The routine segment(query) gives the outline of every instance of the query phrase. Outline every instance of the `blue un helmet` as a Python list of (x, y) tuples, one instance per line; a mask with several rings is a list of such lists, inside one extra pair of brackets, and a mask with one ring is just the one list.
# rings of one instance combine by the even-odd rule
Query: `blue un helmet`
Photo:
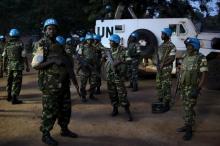
[(198, 39), (196, 38), (189, 37), (184, 41), (185, 45), (189, 44), (192, 45), (195, 50), (199, 50), (200, 48), (200, 43)]
[(5, 39), (4, 35), (0, 35), (0, 41), (6, 40)]
[(80, 39), (80, 42), (84, 42), (85, 40), (85, 38), (84, 37), (80, 37), (79, 41)]
[(60, 45), (65, 45), (65, 41), (64, 37), (60, 36), (57, 36), (56, 38), (56, 42)]
[(94, 39), (92, 34), (90, 33), (88, 34), (86, 34), (85, 39), (86, 40), (90, 40)]
[(19, 37), (20, 36), (20, 32), (16, 29), (14, 28), (10, 30), (9, 35), (11, 37)]
[(109, 41), (112, 41), (118, 44), (120, 43), (120, 36), (116, 34), (114, 34), (110, 36)]
[(164, 33), (169, 37), (171, 37), (172, 33), (172, 30), (169, 28), (164, 28), (162, 31), (162, 33)]
[(94, 39), (100, 42), (101, 40), (101, 36), (99, 34), (95, 34), (93, 37)]
[(44, 23), (44, 30), (47, 26), (52, 25), (58, 26), (58, 21), (57, 23), (56, 19), (52, 18), (47, 19)]

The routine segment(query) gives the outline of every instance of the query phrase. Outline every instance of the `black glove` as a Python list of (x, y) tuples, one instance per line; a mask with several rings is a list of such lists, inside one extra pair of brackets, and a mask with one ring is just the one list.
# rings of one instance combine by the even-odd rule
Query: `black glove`
[(190, 97), (195, 98), (197, 98), (200, 93), (201, 88), (196, 88), (198, 89), (193, 89), (191, 93)]

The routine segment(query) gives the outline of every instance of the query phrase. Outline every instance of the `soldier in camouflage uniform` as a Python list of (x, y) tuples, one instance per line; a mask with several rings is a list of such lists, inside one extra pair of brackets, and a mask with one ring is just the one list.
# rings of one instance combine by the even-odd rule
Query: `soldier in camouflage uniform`
[(194, 108), (197, 102), (197, 98), (199, 94), (207, 74), (208, 69), (206, 57), (199, 53), (200, 45), (200, 41), (196, 38), (187, 38), (185, 41), (187, 52), (183, 59), (180, 72), (180, 86), (181, 94), (183, 102), (184, 116), (185, 125), (182, 127), (177, 129), (177, 132), (185, 132), (185, 134), (183, 137), (184, 140), (190, 140), (192, 137), (192, 127), (195, 123), (195, 118), (196, 114), (195, 113)]
[(72, 38), (71, 39), (70, 37), (66, 39), (65, 51), (69, 56), (73, 56), (76, 52), (76, 48), (74, 48)]
[(25, 51), (23, 42), (19, 39), (20, 35), (19, 31), (16, 29), (11, 29), (9, 33), (9, 39), (6, 43), (4, 47), (4, 51), (3, 56), (5, 61), (7, 58), (8, 64), (7, 62), (8, 77), (7, 81), (8, 81), (7, 85), (7, 89), (8, 95), (7, 100), (12, 102), (12, 104), (18, 104), (22, 103), (22, 101), (17, 99), (18, 95), (19, 96), (22, 84), (22, 72), (24, 69), (24, 62), (26, 65), (26, 71), (29, 72), (29, 67), (26, 55), (26, 51)]
[(100, 94), (101, 93), (100, 89), (101, 85), (101, 75), (100, 77), (101, 73), (101, 64), (102, 52), (105, 48), (104, 47), (101, 43), (101, 36), (99, 35), (94, 35), (94, 46), (96, 50), (97, 62), (98, 63), (97, 66), (97, 81), (96, 94)]
[(96, 58), (97, 58), (96, 54), (95, 50), (96, 51), (93, 45), (93, 35), (91, 34), (87, 34), (85, 38), (85, 43), (81, 48), (81, 52), (79, 52), (79, 54), (84, 63), (85, 64), (80, 64), (80, 83), (81, 81), (80, 88), (81, 98), (82, 102), (86, 102), (87, 101), (86, 96), (86, 88), (87, 82), (89, 79), (90, 86), (89, 93), (90, 91), (89, 98), (92, 100), (97, 100), (94, 95), (95, 91), (97, 78), (96, 77), (96, 68), (97, 62)]
[(175, 58), (176, 53), (176, 49), (175, 45), (171, 42), (170, 38), (172, 34), (172, 33), (171, 29), (165, 27), (163, 31), (162, 29), (162, 33), (161, 37), (164, 42), (160, 45), (157, 51), (157, 69), (156, 82), (156, 86), (158, 93), (159, 98), (159, 102), (163, 104), (160, 111), (162, 112), (160, 113), (166, 112), (170, 109), (171, 95), (171, 91), (172, 81), (171, 77), (172, 65)]
[(3, 72), (4, 67), (3, 60), (3, 55), (2, 57), (3, 54), (5, 42), (5, 37), (2, 35), (0, 35), (0, 77), (3, 77), (3, 74), (4, 70)]
[(130, 82), (129, 88), (133, 88), (132, 91), (138, 91), (138, 68), (140, 59), (140, 55), (141, 51), (139, 45), (137, 43), (137, 39), (138, 35), (136, 33), (132, 33), (130, 38), (129, 40), (130, 42), (126, 51), (126, 56), (127, 56), (126, 58), (128, 71), (128, 75)]
[(113, 117), (117, 115), (118, 115), (118, 107), (120, 106), (124, 107), (126, 112), (128, 116), (128, 120), (131, 121), (133, 120), (129, 107), (130, 107), (130, 104), (127, 98), (127, 92), (124, 83), (124, 76), (126, 73), (126, 49), (119, 45), (120, 41), (120, 37), (118, 35), (114, 34), (112, 35), (111, 35), (109, 39), (110, 41), (110, 49), (106, 49), (104, 54), (105, 54), (104, 58), (106, 58), (105, 67), (106, 65), (107, 79), (107, 86), (111, 103), (113, 107), (112, 115)]
[[(66, 58), (69, 57), (65, 54), (64, 47), (65, 43), (65, 39), (59, 36), (56, 37), (58, 24), (56, 20), (52, 18), (45, 20), (44, 27), (45, 36), (36, 43), (35, 48), (34, 56), (32, 61), (32, 65), (35, 69), (39, 70), (38, 75), (38, 83), (39, 87), (42, 92), (42, 103), (43, 107), (42, 116), (42, 123), (40, 129), (43, 134), (42, 139), (43, 142), (49, 145), (57, 146), (58, 142), (53, 139), (50, 134), (56, 120), (58, 118), (58, 123), (61, 128), (61, 136), (69, 137), (74, 138), (79, 137), (68, 129), (68, 125), (70, 121), (71, 113), (70, 75), (67, 68), (63, 63), (64, 63), (62, 58)], [(37, 63), (33, 63), (36, 57)], [(75, 84), (77, 85), (77, 82), (75, 78)], [(74, 72), (72, 72), (73, 76), (75, 77)]]

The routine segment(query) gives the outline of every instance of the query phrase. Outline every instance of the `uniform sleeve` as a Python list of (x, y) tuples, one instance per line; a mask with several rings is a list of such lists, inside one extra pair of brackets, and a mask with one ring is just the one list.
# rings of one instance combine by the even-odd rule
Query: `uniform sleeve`
[(176, 54), (176, 49), (175, 45), (172, 44), (170, 47), (172, 48), (169, 54), (169, 56), (175, 56)]
[(201, 57), (200, 66), (200, 72), (203, 72), (208, 71), (207, 60), (205, 56), (203, 56)]
[(27, 51), (25, 47), (24, 46), (23, 42), (21, 42), (20, 45), (22, 49), (21, 56), (24, 57), (22, 58), (27, 57)]

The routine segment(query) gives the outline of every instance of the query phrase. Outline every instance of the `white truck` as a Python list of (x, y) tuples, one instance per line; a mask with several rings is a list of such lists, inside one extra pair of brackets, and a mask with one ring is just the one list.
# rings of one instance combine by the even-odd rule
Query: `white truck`
[(183, 54), (186, 50), (185, 46), (184, 41), (187, 37), (191, 37), (196, 36), (200, 41), (201, 47), (200, 52), (206, 56), (208, 60), (208, 64), (209, 70), (208, 78), (207, 87), (211, 89), (220, 89), (220, 33), (200, 32), (196, 31), (195, 27), (191, 20), (186, 18), (158, 18), (154, 19), (123, 19), (101, 20), (97, 20), (95, 28), (97, 34), (100, 34), (102, 37), (102, 43), (105, 47), (109, 47), (109, 43), (108, 39), (111, 34), (118, 34), (121, 38), (121, 45), (128, 47), (130, 35), (135, 32), (139, 35), (138, 40), (141, 46), (142, 54), (143, 58), (142, 62), (139, 67), (141, 71), (148, 72), (156, 72), (156, 68), (154, 63), (153, 54), (155, 49), (158, 45), (162, 43), (161, 36), (161, 29), (168, 27), (172, 29), (173, 33), (171, 37), (172, 42), (174, 43), (177, 49), (177, 53), (175, 63), (174, 61), (173, 73), (175, 73), (175, 65), (181, 58)]

